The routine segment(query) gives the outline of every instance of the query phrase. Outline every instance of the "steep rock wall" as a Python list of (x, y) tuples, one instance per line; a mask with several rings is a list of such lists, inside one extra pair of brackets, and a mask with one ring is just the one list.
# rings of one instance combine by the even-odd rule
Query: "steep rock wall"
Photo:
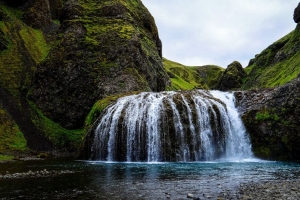
[(80, 0), (75, 2), (71, 1), (66, 2), (61, 11), (60, 21), (61, 25), (58, 42), (56, 46), (52, 49), (46, 60), (37, 69), (33, 88), (30, 95), (30, 99), (50, 118), (59, 123), (64, 127), (73, 129), (82, 127), (86, 116), (95, 102), (109, 95), (123, 93), (131, 91), (159, 91), (164, 90), (169, 83), (169, 79), (162, 65), (161, 50), (162, 46), (154, 20), (148, 11), (143, 5), (140, 0), (120, 1), (100, 1), (102, 2)]
[[(115, 1), (73, 1), (51, 0), (2, 0), (0, 4), (0, 92), (0, 130), (8, 130), (0, 134), (0, 138), (8, 138), (12, 144), (21, 142), (19, 150), (22, 151), (27, 148), (40, 151), (66, 150), (74, 152), (85, 132), (84, 125), (85, 118), (95, 103), (110, 94), (120, 95), (120, 93), (144, 90), (151, 91), (157, 91), (164, 90), (169, 83), (169, 79), (164, 71), (162, 63), (162, 47), (154, 20), (148, 11), (139, 0), (125, 1), (121, 0)], [(1, 153), (6, 153), (2, 149), (14, 151), (11, 145), (4, 145), (5, 140), (1, 140), (0, 145)]]
[(287, 160), (300, 161), (300, 150), (299, 146), (300, 138), (300, 124), (299, 126), (300, 118), (300, 79), (299, 77), (294, 80), (280, 87), (272, 89), (268, 89), (252, 90), (236, 92), (235, 93), (239, 109), (246, 127), (250, 135), (254, 152), (256, 156), (266, 159), (277, 160)]

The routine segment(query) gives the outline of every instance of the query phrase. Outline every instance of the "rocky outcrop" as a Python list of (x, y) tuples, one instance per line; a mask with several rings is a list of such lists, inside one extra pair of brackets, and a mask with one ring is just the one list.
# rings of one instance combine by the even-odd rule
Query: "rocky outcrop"
[[(41, 151), (56, 150), (63, 150), (74, 151), (81, 139), (85, 133), (84, 124), (85, 119), (95, 103), (99, 100), (109, 95), (135, 91), (157, 91), (164, 90), (169, 83), (169, 79), (163, 68), (161, 54), (162, 47), (154, 20), (140, 0), (120, 1), (103, 1), (95, 3), (95, 1), (29, 0), (2, 0), (0, 4), (0, 18), (1, 22), (0, 31), (0, 89), (5, 92), (5, 97), (0, 97), (0, 119), (8, 117), (10, 123), (0, 122), (0, 130), (10, 130), (11, 135), (10, 140), (22, 139), (22, 147), (17, 150), (24, 149), (24, 140), (27, 139), (28, 148)], [(0, 132), (0, 138), (5, 137), (9, 132)], [(6, 142), (1, 139), (0, 146)], [(11, 147), (6, 150), (15, 150)]]
[(242, 86), (243, 82), (243, 80), (247, 75), (244, 69), (240, 63), (236, 61), (235, 61), (228, 65), (228, 66), (221, 77), (219, 82), (217, 88), (218, 89), (222, 91), (226, 91), (240, 88)]
[(295, 22), (296, 23), (300, 22), (300, 2), (296, 8), (295, 7), (293, 18)]
[(237, 101), (237, 104), (241, 113), (244, 123), (250, 135), (254, 152), (256, 156), (266, 159), (279, 160), (287, 160), (300, 161), (300, 150), (299, 146), (300, 138), (299, 132), (300, 110), (300, 78), (298, 78), (285, 85), (274, 89), (253, 90), (237, 92), (235, 93)]
[(169, 83), (169, 79), (163, 68), (161, 55), (161, 44), (153, 18), (140, 1), (132, 0), (126, 3), (122, 1), (103, 1), (96, 5), (91, 1), (87, 2), (83, 1), (72, 1), (66, 2), (61, 12), (60, 22), (61, 22), (59, 43), (52, 49), (46, 61), (39, 66), (35, 77), (34, 86), (32, 91), (30, 97), (46, 115), (66, 128), (73, 129), (82, 127), (86, 116), (96, 101), (109, 95), (123, 93), (131, 91), (159, 91), (164, 90)]
[(50, 25), (52, 23), (51, 12), (50, 7), (49, 0), (37, 0), (33, 1), (28, 1), (28, 7), (25, 12), (22, 16), (24, 22), (30, 26), (34, 28), (40, 29)]

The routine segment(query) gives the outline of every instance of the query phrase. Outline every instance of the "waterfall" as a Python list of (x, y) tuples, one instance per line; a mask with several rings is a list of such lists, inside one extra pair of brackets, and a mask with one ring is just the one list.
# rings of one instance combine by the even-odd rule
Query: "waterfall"
[(141, 161), (151, 162), (170, 161), (176, 162), (181, 161), (209, 161), (217, 159), (243, 159), (252, 157), (250, 141), (243, 124), (235, 107), (235, 101), (233, 93), (214, 91), (195, 90), (197, 91), (179, 92), (168, 92), (154, 93), (146, 92), (136, 95), (129, 96), (118, 99), (119, 100), (104, 110), (98, 121), (99, 122), (94, 135), (92, 149), (94, 153), (91, 159), (107, 161), (126, 161), (130, 162)]

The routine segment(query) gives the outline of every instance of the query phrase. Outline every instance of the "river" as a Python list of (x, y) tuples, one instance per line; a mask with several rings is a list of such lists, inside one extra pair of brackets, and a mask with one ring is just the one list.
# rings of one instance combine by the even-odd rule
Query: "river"
[(70, 171), (73, 173), (66, 173), (48, 176), (19, 178), (0, 179), (0, 199), (76, 199), (187, 199), (188, 193), (191, 193), (195, 199), (215, 199), (219, 198), (228, 199), (236, 199), (241, 198), (239, 191), (240, 185), (244, 185), (252, 183), (257, 183), (265, 181), (274, 182), (281, 180), (298, 180), (300, 173), (300, 164), (281, 162), (272, 162), (257, 160), (257, 159), (232, 162), (219, 160), (215, 162), (188, 162), (166, 163), (146, 163), (110, 162), (80, 161), (57, 159), (47, 159), (38, 161), (19, 161), (0, 164), (0, 173), (2, 177), (7, 173), (11, 174), (20, 173), (31, 171), (33, 172), (45, 170), (50, 171)]

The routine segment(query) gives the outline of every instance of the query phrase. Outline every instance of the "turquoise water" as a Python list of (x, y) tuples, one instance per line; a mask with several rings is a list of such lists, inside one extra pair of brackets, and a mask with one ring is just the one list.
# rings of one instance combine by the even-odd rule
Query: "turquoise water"
[(50, 170), (71, 170), (76, 173), (59, 175), (53, 177), (35, 178), (0, 180), (0, 199), (109, 199), (168, 199), (186, 199), (188, 193), (192, 193), (196, 197), (212, 197), (212, 199), (224, 196), (235, 199), (239, 197), (238, 188), (241, 184), (245, 184), (253, 182), (287, 180), (299, 179), (300, 175), (300, 165), (295, 163), (273, 162), (267, 162), (256, 160), (251, 160), (247, 162), (206, 162), (184, 163), (117, 163), (97, 162), (50, 160), (43, 161), (31, 161), (0, 164), (0, 174), (4, 175), (8, 170), (10, 174), (31, 171), (37, 171), (45, 169)]

